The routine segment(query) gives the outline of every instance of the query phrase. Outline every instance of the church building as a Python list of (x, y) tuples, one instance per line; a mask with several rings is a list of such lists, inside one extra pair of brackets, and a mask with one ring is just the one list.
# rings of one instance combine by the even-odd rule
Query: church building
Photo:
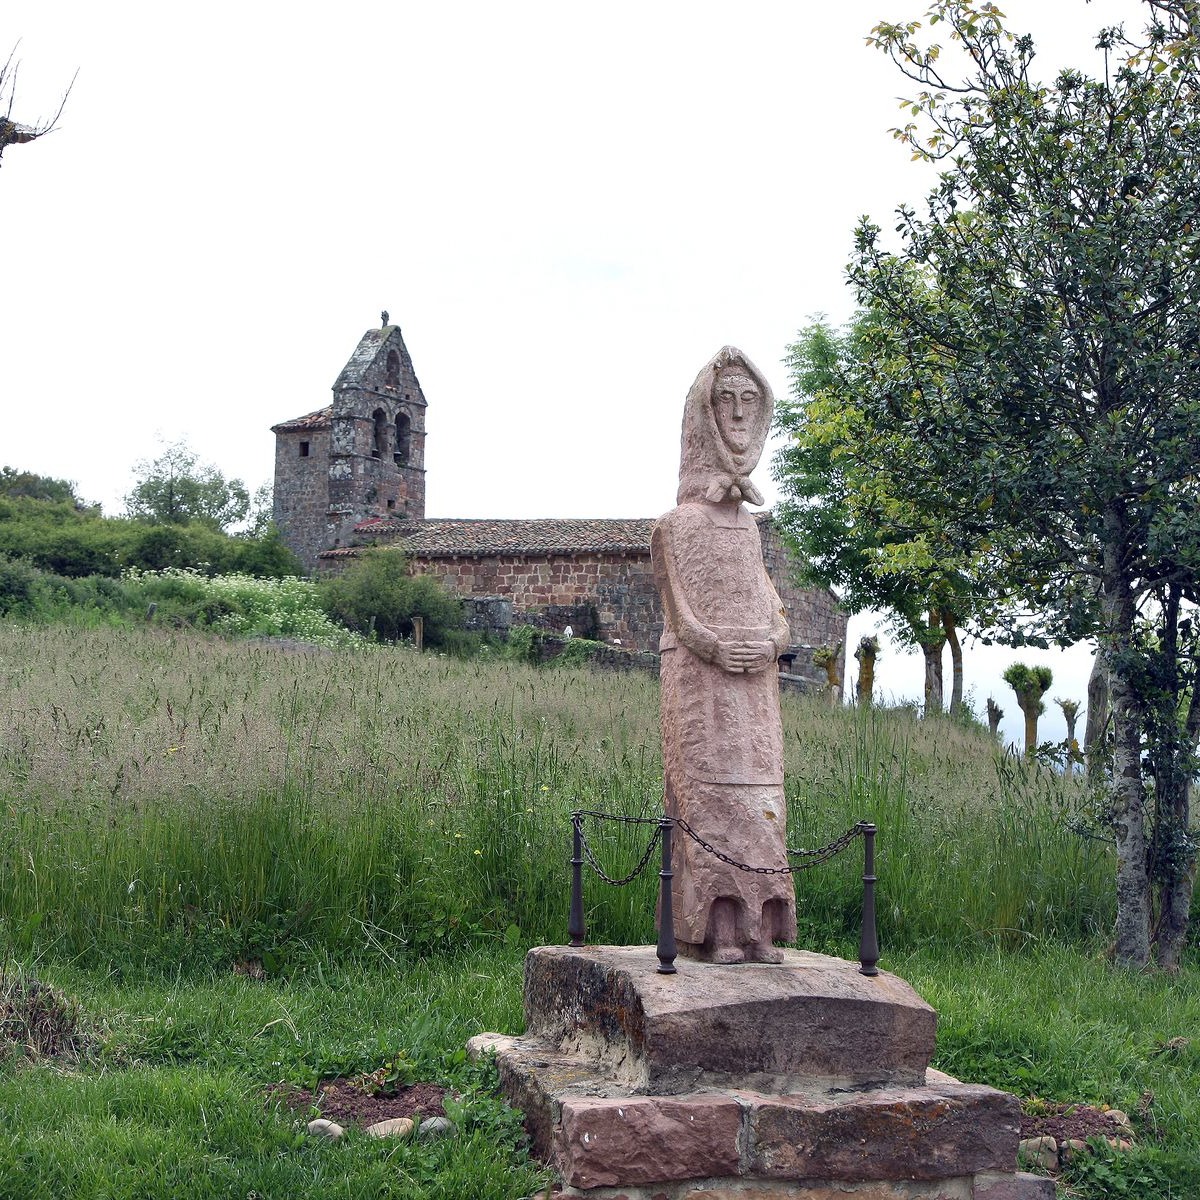
[[(434, 575), (465, 602), (469, 624), (499, 632), (514, 624), (530, 624), (618, 643), (629, 649), (656, 652), (663, 622), (650, 562), (650, 540), (655, 518), (544, 519), (530, 520), (425, 518), (425, 399), (399, 327), (385, 321), (383, 328), (368, 330), (335, 382), (330, 406), (274, 426), (276, 453), (273, 517), (284, 541), (310, 572), (338, 571), (366, 547), (389, 545), (404, 551), (413, 573)], [(829, 590), (797, 587), (788, 550), (767, 513), (756, 514), (766, 567), (785, 606), (793, 644), (789, 671), (818, 684), (826, 677), (811, 662), (811, 648), (845, 643), (846, 616)]]

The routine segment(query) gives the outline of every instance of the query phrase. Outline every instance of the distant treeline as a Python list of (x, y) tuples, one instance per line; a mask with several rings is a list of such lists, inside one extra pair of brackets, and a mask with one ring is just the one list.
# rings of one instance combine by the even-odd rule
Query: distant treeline
[(99, 507), (82, 502), (69, 482), (7, 468), (0, 469), (0, 558), (15, 560), (68, 579), (97, 575), (115, 577), (128, 568), (156, 570), (168, 567), (192, 567), (216, 574), (237, 572), (273, 578), (302, 573), (301, 566), (272, 529), (259, 536), (228, 535), (196, 520), (182, 525), (102, 516)]

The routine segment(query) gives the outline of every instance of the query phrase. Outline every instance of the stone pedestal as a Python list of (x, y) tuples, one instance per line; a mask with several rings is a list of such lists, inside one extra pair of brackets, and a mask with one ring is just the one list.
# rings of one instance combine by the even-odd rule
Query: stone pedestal
[(494, 1050), (505, 1097), (524, 1112), (535, 1153), (559, 1172), (560, 1195), (607, 1200), (785, 1200), (1053, 1200), (1052, 1182), (1015, 1172), (1020, 1113), (1016, 1098), (987, 1087), (965, 1084), (927, 1067), (934, 1045), (935, 1013), (904, 981), (885, 972), (865, 978), (854, 963), (800, 951), (786, 951), (783, 965), (679, 962), (676, 975), (659, 975), (653, 947), (539, 947), (529, 952), (525, 975), (526, 1035), (516, 1038), (484, 1033), (469, 1043), (474, 1055)]

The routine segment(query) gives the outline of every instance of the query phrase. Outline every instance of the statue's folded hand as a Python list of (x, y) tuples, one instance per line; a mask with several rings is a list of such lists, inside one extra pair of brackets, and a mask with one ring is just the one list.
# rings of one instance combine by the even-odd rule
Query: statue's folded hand
[(774, 655), (774, 644), (768, 641), (755, 642), (722, 642), (717, 645), (717, 662), (724, 670), (735, 673), (754, 673), (765, 669), (772, 662)]

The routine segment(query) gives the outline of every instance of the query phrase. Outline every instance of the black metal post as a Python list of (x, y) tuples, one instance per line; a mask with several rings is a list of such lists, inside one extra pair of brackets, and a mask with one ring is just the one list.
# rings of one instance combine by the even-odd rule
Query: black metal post
[(877, 828), (873, 823), (861, 822), (860, 827), (864, 840), (864, 860), (862, 922), (860, 942), (860, 973), (870, 977), (878, 974), (877, 964), (879, 957), (876, 923), (875, 900), (875, 884), (877, 880), (874, 863), (874, 842)]
[(585, 945), (586, 930), (582, 891), (582, 869), (583, 865), (582, 842), (582, 813), (572, 812), (573, 839), (571, 864), (572, 872), (570, 910), (568, 928), (571, 947), (581, 947)]
[(677, 946), (674, 932), (672, 882), (672, 833), (674, 822), (672, 818), (662, 817), (659, 822), (661, 841), (661, 855), (659, 913), (659, 925), (657, 951), (659, 962), (658, 973), (668, 974), (677, 972), (674, 963), (677, 956)]

